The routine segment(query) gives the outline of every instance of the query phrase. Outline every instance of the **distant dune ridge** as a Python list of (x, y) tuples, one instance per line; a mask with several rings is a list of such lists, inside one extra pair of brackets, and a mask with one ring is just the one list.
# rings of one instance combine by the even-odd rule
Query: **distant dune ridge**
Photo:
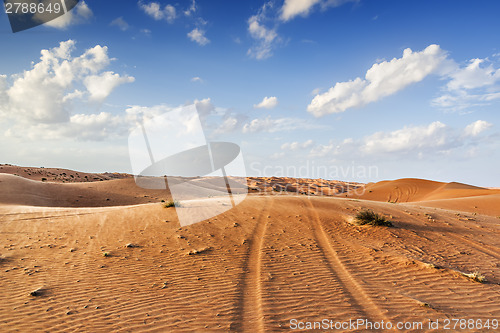
[[(238, 192), (248, 186), (250, 195), (236, 208), (197, 224), (180, 228), (174, 208), (164, 208), (162, 201), (172, 200), (168, 191), (144, 189), (136, 186), (133, 176), (113, 173), (95, 174), (59, 169), (29, 168), (0, 164), (0, 331), (77, 331), (106, 332), (151, 331), (274, 332), (289, 329), (292, 323), (330, 320), (334, 323), (358, 318), (373, 321), (423, 323), (400, 331), (411, 332), (429, 331), (428, 320), (463, 319), (500, 320), (500, 190), (410, 178), (366, 184), (322, 180), (269, 177), (230, 178)], [(357, 212), (371, 210), (392, 221), (393, 227), (360, 226), (355, 223)], [(474, 276), (485, 276), (486, 283), (474, 282)], [(209, 179), (202, 186), (218, 186)], [(366, 327), (339, 331), (367, 331)]]

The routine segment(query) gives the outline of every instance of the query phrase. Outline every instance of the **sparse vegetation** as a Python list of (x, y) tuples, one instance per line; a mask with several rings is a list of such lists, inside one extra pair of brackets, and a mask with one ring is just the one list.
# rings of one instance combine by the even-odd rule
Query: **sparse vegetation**
[(482, 283), (486, 282), (486, 277), (483, 275), (478, 271), (475, 271), (471, 273), (464, 273), (462, 272), (461, 274), (466, 277), (473, 281), (477, 282)]
[(432, 308), (431, 307), (429, 303), (417, 300), (418, 305), (422, 307)]
[(430, 269), (438, 269), (441, 267), (434, 265), (436, 264), (430, 263), (424, 263), (424, 266)]
[(168, 200), (170, 201), (166, 201), (164, 205), (164, 208), (177, 207), (181, 207), (181, 203), (179, 201), (175, 200)]
[(384, 217), (376, 213), (371, 210), (361, 210), (356, 216), (356, 222), (360, 225), (386, 226), (389, 227), (393, 226), (391, 221), (388, 220)]
[(29, 293), (29, 295), (34, 297), (41, 296), (44, 294), (45, 290), (41, 288), (37, 288), (39, 289), (34, 290)]
[(200, 250), (196, 249), (192, 250), (187, 253), (189, 255), (194, 255), (198, 254), (211, 250), (211, 247), (205, 247), (207, 248), (198, 249)]
[(41, 178), (42, 183), (43, 182), (47, 181), (47, 178), (43, 177), (44, 178)]
[(103, 252), (102, 255), (104, 257), (109, 257), (112, 255), (108, 252)]

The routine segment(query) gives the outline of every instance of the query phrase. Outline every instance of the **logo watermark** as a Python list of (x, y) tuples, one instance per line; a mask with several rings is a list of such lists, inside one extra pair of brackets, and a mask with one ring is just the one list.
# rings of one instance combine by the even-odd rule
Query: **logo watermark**
[(5, 11), (8, 16), (13, 33), (29, 29), (48, 22), (68, 13), (71, 10), (78, 4), (79, 0), (4, 0)]
[[(191, 105), (178, 108), (168, 112), (148, 118), (144, 117), (130, 133), (128, 143), (131, 163), (137, 185), (143, 188), (152, 189), (168, 189), (174, 201), (182, 203), (175, 207), (181, 226), (190, 225), (220, 214), (234, 207), (243, 201), (248, 192), (244, 162), (239, 145), (229, 142), (207, 142), (199, 115), (195, 105)], [(227, 175), (238, 175), (241, 177), (231, 177)]]
[(307, 160), (303, 165), (264, 165), (259, 162), (252, 162), (249, 169), (251, 174), (258, 177), (288, 177), (295, 178), (326, 179), (357, 179), (361, 180), (370, 179), (375, 179), (379, 177), (379, 168), (375, 165), (365, 165), (357, 164), (353, 161), (348, 165), (338, 165), (334, 164), (328, 165), (321, 164), (317, 165), (314, 160)]

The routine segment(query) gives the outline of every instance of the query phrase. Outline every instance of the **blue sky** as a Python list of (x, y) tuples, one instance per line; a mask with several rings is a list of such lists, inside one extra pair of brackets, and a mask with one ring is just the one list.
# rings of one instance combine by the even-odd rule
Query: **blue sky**
[(0, 15), (0, 31), (3, 45), (0, 66), (0, 157), (0, 162), (33, 166), (62, 167), (86, 171), (117, 171), (132, 172), (127, 147), (127, 136), (136, 116), (194, 103), (206, 114), (205, 129), (210, 140), (230, 141), (240, 144), (249, 175), (320, 177), (364, 182), (409, 177), (463, 182), (484, 186), (500, 186), (499, 163), (500, 47), (498, 37), (500, 4), (496, 1), (382, 1), (314, 0), (246, 1), (149, 1), (88, 0), (64, 16), (42, 26), (13, 34), (5, 14)]

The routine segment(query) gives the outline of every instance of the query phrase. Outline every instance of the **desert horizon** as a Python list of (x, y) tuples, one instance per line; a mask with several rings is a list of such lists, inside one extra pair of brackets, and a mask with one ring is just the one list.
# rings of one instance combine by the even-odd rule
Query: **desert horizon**
[[(366, 184), (354, 184), (335, 181), (267, 177), (246, 179), (249, 191), (245, 199), (234, 208), (195, 224), (180, 226), (175, 209), (166, 204), (172, 199), (168, 191), (143, 189), (136, 185), (132, 176), (121, 174), (86, 174), (76, 171), (1, 165), (0, 170), (0, 266), (1, 270), (0, 330), (81, 331), (196, 331), (269, 332), (299, 329), (310, 331), (389, 331), (388, 325), (405, 325), (398, 329), (408, 332), (433, 331), (432, 325), (455, 325), (465, 318), (498, 327), (500, 284), (499, 243), (500, 191), (456, 183), (444, 183), (412, 178)], [(390, 222), (391, 226), (363, 225), (355, 221), (361, 211), (371, 211)], [(302, 185), (310, 192), (300, 191)]]

